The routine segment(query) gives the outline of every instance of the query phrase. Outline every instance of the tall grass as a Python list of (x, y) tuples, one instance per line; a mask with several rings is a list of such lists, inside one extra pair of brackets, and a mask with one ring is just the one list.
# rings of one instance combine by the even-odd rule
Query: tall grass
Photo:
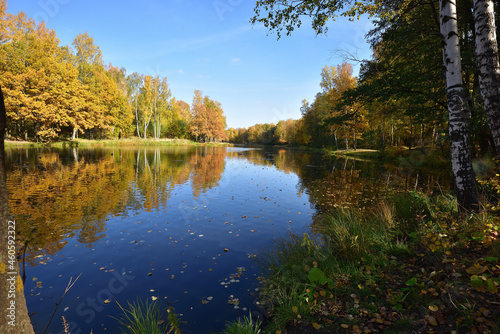
[(160, 334), (169, 333), (180, 334), (180, 323), (176, 315), (171, 307), (165, 308), (157, 300), (149, 302), (149, 299), (145, 302), (138, 300), (132, 303), (128, 302), (128, 308), (125, 308), (118, 304), (122, 312), (122, 316), (119, 318), (114, 318), (118, 321), (122, 333), (139, 334)]
[(261, 332), (260, 326), (262, 325), (262, 321), (258, 320), (253, 321), (250, 313), (248, 317), (244, 316), (242, 319), (240, 318), (235, 321), (228, 323), (224, 331), (224, 334), (260, 334)]
[[(383, 267), (388, 263), (392, 255), (411, 252), (408, 244), (414, 240), (413, 236), (419, 236), (424, 226), (432, 216), (430, 199), (418, 193), (401, 193), (393, 196), (370, 212), (365, 214), (355, 210), (344, 210), (328, 212), (317, 218), (313, 225), (314, 235), (302, 235), (291, 234), (287, 237), (276, 240), (274, 247), (259, 258), (258, 262), (265, 275), (262, 291), (262, 301), (267, 308), (272, 310), (273, 321), (270, 330), (281, 329), (296, 320), (299, 314), (302, 322), (307, 323), (321, 303), (310, 303), (318, 291), (325, 290), (328, 294), (335, 295), (337, 290), (336, 283), (346, 279), (355, 281), (363, 277), (365, 267)], [(445, 200), (443, 206), (450, 205)]]

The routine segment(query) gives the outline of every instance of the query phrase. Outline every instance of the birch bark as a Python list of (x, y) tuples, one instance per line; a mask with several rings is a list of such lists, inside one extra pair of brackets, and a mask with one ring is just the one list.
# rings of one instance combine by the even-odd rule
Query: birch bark
[(469, 148), (469, 135), (467, 115), (468, 108), (465, 98), (462, 76), (456, 5), (455, 0), (440, 0), (440, 31), (442, 36), (443, 46), (443, 60), (446, 79), (446, 89), (449, 118), (449, 125), (450, 147), (451, 162), (458, 204), (461, 211), (477, 210), (478, 204), (478, 194), (471, 162)]
[(481, 94), (483, 99), (485, 112), (489, 127), (493, 137), (495, 147), (496, 155), (500, 155), (500, 69), (496, 31), (493, 0), (473, 0), (476, 40), (476, 65), (478, 73)]

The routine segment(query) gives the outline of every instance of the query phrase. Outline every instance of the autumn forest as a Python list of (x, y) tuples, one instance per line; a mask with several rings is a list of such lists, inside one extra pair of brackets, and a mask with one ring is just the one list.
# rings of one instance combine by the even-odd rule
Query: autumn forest
[(5, 97), (8, 124), (7, 137), (44, 142), (62, 139), (86, 138), (91, 139), (116, 138), (135, 136), (142, 138), (189, 138), (208, 140), (225, 140), (225, 120), (221, 104), (196, 90), (191, 105), (172, 96), (166, 77), (146, 75), (135, 73), (128, 74), (126, 69), (104, 64), (100, 49), (86, 32), (75, 37), (71, 46), (61, 46), (55, 32), (45, 27), (44, 21), (38, 24), (21, 12), (16, 15), (6, 14), (7, 3), (3, 0), (0, 4), (1, 29), (0, 34), (0, 81)]
[[(442, 54), (440, 39), (435, 37), (440, 28), (433, 17), (433, 6), (422, 6), (408, 14), (408, 19), (390, 23), (388, 19), (377, 21), (367, 37), (374, 51), (372, 60), (347, 59), (352, 63), (361, 62), (360, 77), (354, 77), (352, 66), (349, 62), (324, 67), (321, 74), (320, 90), (313, 101), (303, 100), (300, 120), (282, 120), (275, 124), (257, 124), (248, 128), (227, 128), (222, 104), (196, 89), (191, 103), (176, 99), (172, 94), (166, 77), (129, 73), (126, 69), (104, 64), (100, 49), (86, 32), (76, 36), (71, 46), (61, 46), (55, 32), (45, 27), (43, 22), (38, 24), (21, 12), (16, 15), (6, 13), (7, 3), (3, 0), (0, 9), (2, 24), (0, 34), (1, 71), (0, 83), (4, 91), (8, 122), (7, 136), (24, 140), (47, 141), (81, 138), (93, 139), (134, 137), (145, 138), (186, 138), (205, 141), (304, 146), (335, 149), (380, 148), (395, 146), (439, 148), (445, 155), (448, 144), (446, 92), (441, 60)], [(460, 26), (465, 91), (470, 109), (470, 128), (472, 156), (479, 157), (492, 152), (493, 138), (488, 128), (480, 94), (474, 58), (474, 31), (472, 14), (464, 4)], [(403, 37), (406, 43), (399, 42)]]

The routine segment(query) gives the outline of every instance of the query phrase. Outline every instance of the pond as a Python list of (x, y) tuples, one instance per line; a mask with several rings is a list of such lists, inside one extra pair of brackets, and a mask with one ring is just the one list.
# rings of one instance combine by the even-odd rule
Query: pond
[(146, 147), (86, 149), (76, 148), (57, 149), (11, 148), (6, 150), (7, 183), (11, 213), (17, 224), (18, 241), (28, 246), (19, 250), (26, 276), (25, 289), (28, 307), (37, 334), (42, 332), (70, 280), (80, 277), (64, 298), (46, 333), (62, 333), (62, 315), (68, 321), (71, 333), (118, 333), (116, 317), (120, 315), (119, 303), (124, 306), (129, 301), (158, 299), (173, 307), (183, 320), (183, 333), (209, 333), (222, 331), (226, 322), (247, 314), (253, 308), (259, 286), (257, 278), (260, 274), (255, 258), (271, 247), (274, 240), (290, 233), (308, 233), (316, 215), (324, 210), (346, 207), (368, 207), (394, 189), (419, 189), (429, 192), (450, 188), (450, 180), (448, 172), (423, 172), (418, 167), (426, 155), (417, 155), (395, 166), (369, 161), (336, 158), (325, 154), (296, 150), (226, 147)]

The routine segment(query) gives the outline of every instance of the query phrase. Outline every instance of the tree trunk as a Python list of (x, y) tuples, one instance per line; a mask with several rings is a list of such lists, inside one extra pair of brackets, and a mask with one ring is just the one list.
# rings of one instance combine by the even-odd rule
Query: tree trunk
[(29, 317), (24, 294), (24, 288), (19, 271), (16, 254), (16, 229), (15, 222), (10, 220), (6, 182), (5, 163), (4, 140), (6, 125), (6, 112), (4, 103), (3, 94), (0, 86), (0, 267), (0, 333), (10, 334), (11, 333), (34, 333)]
[(76, 127), (73, 129), (71, 140), (75, 140), (77, 131), (78, 131)]
[(140, 133), (140, 129), (138, 113), (137, 100), (136, 103), (135, 113), (136, 119), (136, 126), (138, 138), (142, 137), (141, 136)]
[(391, 123), (391, 146), (394, 146), (394, 124)]
[(383, 115), (382, 122), (382, 150), (385, 150), (385, 144), (386, 146), (385, 139), (385, 115)]
[(357, 141), (356, 135), (356, 131), (357, 130), (353, 129), (353, 149), (355, 150), (357, 149), (357, 145), (356, 141)]
[(493, 0), (473, 0), (476, 38), (476, 64), (479, 80), (481, 95), (483, 99), (485, 112), (489, 127), (493, 137), (496, 154), (500, 156), (500, 65), (499, 61), (497, 39), (495, 27), (494, 4)]
[(462, 78), (459, 39), (457, 23), (457, 17), (456, 6), (454, 0), (440, 0), (440, 28), (443, 41), (443, 60), (446, 79), (446, 89), (449, 119), (450, 150), (452, 170), (454, 178), (458, 206), (461, 211), (469, 211), (478, 209), (478, 194), (471, 162), (469, 149), (468, 126), (466, 115), (468, 106), (465, 100), (465, 95)]

